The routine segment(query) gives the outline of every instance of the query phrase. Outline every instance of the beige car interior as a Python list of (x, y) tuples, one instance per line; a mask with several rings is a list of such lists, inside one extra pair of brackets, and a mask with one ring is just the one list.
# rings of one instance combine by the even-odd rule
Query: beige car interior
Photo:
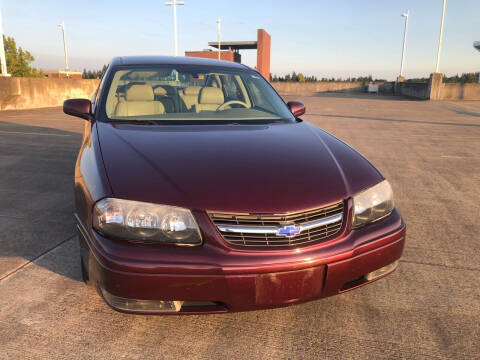
[[(138, 116), (187, 112), (216, 111), (219, 106), (233, 99), (224, 97), (229, 93), (222, 87), (222, 80), (218, 74), (212, 74), (205, 86), (188, 86), (182, 89), (174, 84), (151, 85), (147, 82), (137, 81), (122, 83), (120, 79), (115, 79), (111, 86), (116, 90), (113, 95), (107, 98), (106, 108), (108, 116)], [(246, 105), (251, 106), (250, 100), (246, 88), (238, 74), (235, 78), (240, 94), (239, 97), (243, 97)]]
[(165, 113), (164, 105), (159, 101), (154, 101), (154, 92), (150, 84), (133, 84), (125, 91), (125, 101), (119, 101), (116, 107), (115, 115), (120, 116), (138, 116), (156, 114), (161, 114)]
[(224, 103), (224, 94), (220, 88), (212, 87), (205, 87), (201, 89), (199, 95), (199, 99), (198, 104), (195, 105), (195, 111), (197, 112), (206, 110), (211, 111), (215, 111), (218, 107)]
[(182, 92), (180, 89), (179, 93), (180, 97), (183, 101), (186, 110), (189, 111), (193, 109), (196, 104), (197, 106), (198, 102), (199, 94), (202, 87), (198, 86), (193, 86), (189, 87), (186, 87)]
[(154, 93), (155, 100), (160, 101), (164, 107), (166, 113), (171, 113), (178, 112), (179, 105), (178, 96), (177, 94), (168, 91), (165, 87), (159, 86), (158, 86), (153, 89)]

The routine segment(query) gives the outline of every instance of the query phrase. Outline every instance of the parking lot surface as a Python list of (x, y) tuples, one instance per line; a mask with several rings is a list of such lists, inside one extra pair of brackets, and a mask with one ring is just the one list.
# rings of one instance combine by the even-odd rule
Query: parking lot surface
[(280, 309), (218, 315), (186, 316), (137, 316), (122, 314), (111, 310), (92, 289), (82, 284), (75, 233), (73, 194), (73, 176), (76, 152), (80, 145), (84, 120), (65, 116), (59, 108), (0, 112), (0, 359), (28, 358), (181, 359), (260, 359), (327, 358), (332, 359), (419, 358), (480, 359), (480, 353), (480, 182), (480, 102), (426, 102), (365, 95), (327, 94), (284, 97), (304, 101), (308, 113), (302, 118), (332, 133), (358, 150), (376, 165), (390, 181), (394, 190), (396, 204), (407, 222), (407, 244), (398, 270), (387, 278), (343, 295)]

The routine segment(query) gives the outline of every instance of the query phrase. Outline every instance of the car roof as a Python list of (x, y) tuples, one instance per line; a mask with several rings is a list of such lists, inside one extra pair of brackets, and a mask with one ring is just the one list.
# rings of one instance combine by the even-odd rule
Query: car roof
[(176, 57), (170, 56), (124, 56), (112, 58), (111, 66), (120, 65), (197, 65), (217, 67), (225, 67), (245, 70), (250, 68), (242, 64), (229, 61), (221, 61), (212, 59), (180, 56)]

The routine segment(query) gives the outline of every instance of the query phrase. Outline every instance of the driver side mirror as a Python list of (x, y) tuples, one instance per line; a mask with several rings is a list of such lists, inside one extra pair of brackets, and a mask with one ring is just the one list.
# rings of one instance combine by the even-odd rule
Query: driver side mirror
[(64, 101), (63, 106), (63, 112), (69, 115), (79, 117), (86, 120), (90, 120), (91, 116), (91, 101), (87, 99), (70, 99)]
[(288, 102), (287, 105), (289, 108), (292, 114), (296, 117), (298, 117), (304, 114), (306, 109), (304, 104), (302, 102), (294, 101), (290, 101), (292, 102)]

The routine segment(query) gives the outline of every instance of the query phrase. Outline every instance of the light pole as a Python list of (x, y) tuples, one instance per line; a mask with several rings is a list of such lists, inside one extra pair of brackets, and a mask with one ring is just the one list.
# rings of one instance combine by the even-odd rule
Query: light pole
[(64, 60), (66, 75), (68, 79), (70, 77), (68, 63), (68, 58), (66, 42), (65, 33), (65, 26), (63, 20), (62, 23), (58, 24), (58, 28), (59, 26), (62, 30), (63, 43), (64, 51)]
[(173, 11), (174, 31), (174, 56), (177, 56), (178, 49), (177, 38), (177, 26), (176, 7), (179, 5), (184, 5), (184, 2), (182, 1), (172, 0), (174, 1), (166, 2), (165, 5), (167, 6), (171, 6), (173, 7)]
[[(475, 41), (473, 44), (473, 46), (476, 50), (480, 51), (480, 41)], [(479, 73), (478, 79), (478, 83), (480, 83), (480, 75)]]
[(218, 50), (218, 60), (221, 60), (221, 20), (218, 16), (216, 22), (218, 26), (217, 27), (217, 32)]
[(400, 72), (400, 77), (403, 77), (404, 75), (404, 65), (405, 57), (406, 43), (408, 26), (409, 14), (409, 10), (408, 10), (400, 16), (405, 17), (405, 21), (404, 34), (403, 41), (402, 54)]
[(3, 32), (2, 17), (1, 8), (0, 10), (0, 53), (1, 71), (1, 75), (4, 76), (10, 76), (7, 71), (4, 42), (3, 39)]
[(442, 16), (440, 30), (439, 42), (438, 49), (437, 57), (436, 68), (435, 72), (438, 73), (439, 71), (440, 58), (441, 52), (443, 35), (444, 27), (444, 22), (446, 6), (446, 0), (443, 0)]

